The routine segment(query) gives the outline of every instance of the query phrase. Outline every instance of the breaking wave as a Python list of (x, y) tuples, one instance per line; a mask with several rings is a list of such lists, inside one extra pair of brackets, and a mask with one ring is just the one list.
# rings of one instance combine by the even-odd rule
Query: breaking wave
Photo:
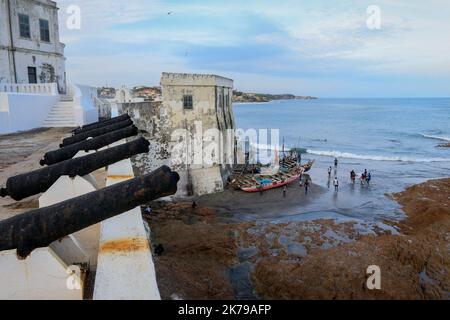
[(326, 151), (312, 150), (308, 149), (307, 153), (312, 155), (327, 156), (332, 157), (353, 159), (364, 160), (384, 161), (407, 162), (424, 162), (428, 163), (433, 162), (450, 162), (450, 158), (446, 159), (447, 158), (425, 158), (403, 157), (388, 156), (376, 155), (362, 155), (343, 152), (335, 151)]
[(450, 142), (450, 137), (446, 136), (434, 135), (429, 135), (423, 134), (421, 135), (425, 138), (437, 140), (443, 141)]

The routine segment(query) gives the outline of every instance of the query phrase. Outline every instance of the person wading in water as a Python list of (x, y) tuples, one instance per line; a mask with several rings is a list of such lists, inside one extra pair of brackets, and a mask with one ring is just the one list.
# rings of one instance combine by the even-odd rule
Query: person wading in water
[(337, 176), (334, 180), (333, 184), (335, 188), (335, 191), (338, 192), (339, 190), (339, 182)]

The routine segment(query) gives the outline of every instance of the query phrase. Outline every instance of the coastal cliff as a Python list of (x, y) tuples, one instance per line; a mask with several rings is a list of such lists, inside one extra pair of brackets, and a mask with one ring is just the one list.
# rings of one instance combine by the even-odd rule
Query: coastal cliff
[(309, 96), (296, 96), (292, 94), (270, 94), (252, 93), (248, 93), (237, 91), (233, 91), (233, 102), (239, 102), (243, 103), (256, 102), (260, 103), (263, 102), (269, 102), (275, 100), (291, 100), (296, 99), (307, 100), (311, 100), (318, 99), (317, 97)]

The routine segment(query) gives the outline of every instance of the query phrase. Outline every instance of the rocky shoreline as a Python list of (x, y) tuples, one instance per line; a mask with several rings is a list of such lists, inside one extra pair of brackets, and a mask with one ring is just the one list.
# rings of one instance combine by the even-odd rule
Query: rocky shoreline
[(291, 100), (295, 99), (302, 100), (314, 100), (319, 98), (310, 96), (298, 96), (291, 94), (272, 94), (250, 93), (246, 93), (238, 91), (234, 91), (233, 96), (233, 103), (257, 103), (270, 102), (276, 100)]
[[(401, 193), (392, 195), (404, 208), (407, 218), (401, 222), (387, 221), (398, 233), (353, 221), (343, 222), (324, 220), (275, 223), (268, 221), (231, 222), (224, 218), (227, 214), (203, 205), (193, 208), (191, 202), (168, 203), (152, 203), (153, 213), (145, 216), (152, 230), (153, 245), (163, 244), (164, 253), (154, 259), (161, 293), (164, 299), (247, 299), (251, 298), (268, 299), (450, 299), (450, 254), (447, 247), (450, 239), (450, 179), (429, 181), (409, 188)], [(366, 288), (366, 268), (371, 265), (379, 265), (382, 271), (382, 290), (371, 291)]]

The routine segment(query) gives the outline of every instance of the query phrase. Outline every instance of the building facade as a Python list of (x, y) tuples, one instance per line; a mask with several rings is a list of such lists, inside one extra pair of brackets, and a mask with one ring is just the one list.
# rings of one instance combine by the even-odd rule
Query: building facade
[(170, 144), (170, 157), (173, 165), (181, 174), (181, 179), (179, 185), (186, 195), (199, 195), (223, 191), (235, 160), (235, 139), (234, 134), (235, 122), (232, 105), (233, 80), (216, 75), (163, 73), (161, 78), (162, 96), (162, 103), (160, 113), (161, 120), (160, 129), (166, 134)]
[(167, 165), (179, 173), (180, 179), (176, 196), (182, 197), (207, 194), (223, 191), (236, 159), (235, 122), (232, 105), (233, 80), (214, 75), (198, 74), (163, 73), (161, 79), (162, 101), (140, 102), (125, 103), (119, 104), (119, 114), (128, 113), (142, 133), (150, 142), (150, 153), (134, 156), (134, 164), (141, 173), (148, 173), (158, 168), (162, 165)]
[(66, 82), (64, 48), (64, 44), (60, 43), (59, 37), (58, 14), (58, 9), (56, 2), (48, 0), (0, 0), (0, 84), (5, 83), (31, 84), (36, 83), (57, 83), (59, 93), (66, 93)]

